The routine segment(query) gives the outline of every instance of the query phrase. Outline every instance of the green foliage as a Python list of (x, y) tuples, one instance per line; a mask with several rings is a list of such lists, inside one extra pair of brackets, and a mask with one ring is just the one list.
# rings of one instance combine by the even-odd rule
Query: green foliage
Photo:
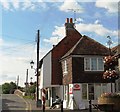
[(33, 85), (30, 85), (28, 91), (31, 93), (35, 93), (36, 89), (36, 83), (33, 83)]
[(23, 96), (23, 98), (28, 99), (34, 99), (34, 96)]
[(15, 83), (11, 82), (10, 83), (6, 83), (2, 84), (2, 93), (5, 94), (10, 94), (14, 93), (14, 91), (17, 87)]
[(30, 99), (35, 99), (36, 86), (36, 85), (35, 81), (33, 84), (28, 86), (28, 88), (26, 88), (25, 92), (27, 93), (24, 95), (27, 95), (23, 97), (25, 98)]
[(34, 86), (30, 86), (29, 91), (31, 93), (35, 93), (36, 89), (36, 87)]

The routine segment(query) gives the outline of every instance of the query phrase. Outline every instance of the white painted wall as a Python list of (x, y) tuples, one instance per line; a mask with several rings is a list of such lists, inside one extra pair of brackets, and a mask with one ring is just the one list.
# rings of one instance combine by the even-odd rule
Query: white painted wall
[[(69, 84), (69, 91), (71, 86), (73, 89), (73, 94), (69, 94), (70, 98), (69, 96), (68, 108), (70, 109), (74, 110), (72, 109), (79, 109), (77, 108), (82, 109), (89, 108), (89, 100), (86, 100), (82, 99), (82, 84), (78, 83), (80, 86), (80, 90), (74, 90), (73, 86), (74, 88), (74, 84)], [(100, 96), (102, 93), (106, 92), (110, 93), (111, 91), (111, 83), (108, 83), (104, 89), (103, 89), (102, 85), (100, 88), (96, 89), (97, 87), (96, 85), (94, 91), (95, 89), (95, 93), (100, 92), (100, 94), (95, 94), (96, 97)], [(97, 103), (97, 98), (94, 99), (96, 100), (92, 100), (92, 103)], [(64, 106), (64, 108), (67, 108), (67, 107)], [(113, 87), (114, 89), (114, 85), (113, 83)], [(65, 105), (65, 100), (64, 103)]]
[(43, 63), (40, 71), (39, 82), (39, 88), (42, 89), (43, 87)]
[(51, 51), (50, 54), (49, 52), (43, 60), (43, 87), (50, 87), (51, 85)]
[(120, 57), (118, 60), (118, 64), (119, 66), (118, 65), (119, 69), (119, 73), (120, 71)]
[(43, 63), (41, 68), (40, 79), (40, 88), (43, 89), (41, 88), (51, 87), (51, 52), (49, 52), (43, 59)]

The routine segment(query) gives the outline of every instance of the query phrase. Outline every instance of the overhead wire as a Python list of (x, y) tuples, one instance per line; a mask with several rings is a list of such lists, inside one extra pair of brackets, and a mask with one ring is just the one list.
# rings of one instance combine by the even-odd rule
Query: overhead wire
[[(10, 49), (6, 48), (6, 52), (3, 52), (8, 55), (13, 55), (13, 53), (16, 54), (22, 53), (18, 51), (22, 51), (23, 49), (23, 54), (28, 48), (29, 47), (33, 47), (32, 49), (34, 48), (35, 45), (35, 42), (34, 44), (32, 43), (33, 44), (28, 44), (21, 46), (16, 47), (18, 48), (15, 47)], [(31, 52), (31, 50), (28, 51), (29, 53), (28, 54)], [(4, 50), (2, 51), (5, 51), (5, 47)], [(33, 50), (32, 51), (35, 51)]]
[(24, 38), (24, 39), (20, 37), (21, 38), (18, 37), (6, 34), (2, 34), (4, 33), (0, 34), (0, 35), (3, 39), (4, 37), (8, 39), (13, 40), (11, 39), (17, 40), (30, 41), (31, 41), (33, 40), (27, 39)]

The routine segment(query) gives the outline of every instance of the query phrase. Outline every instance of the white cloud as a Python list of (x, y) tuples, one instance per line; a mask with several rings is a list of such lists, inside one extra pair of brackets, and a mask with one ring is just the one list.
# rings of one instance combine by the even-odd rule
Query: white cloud
[(24, 1), (18, 0), (3, 0), (5, 1), (0, 0), (0, 4), (2, 5), (5, 10), (11, 10), (9, 11), (20, 10), (27, 10), (25, 9), (29, 10), (33, 10), (37, 9), (37, 10), (41, 8), (42, 9), (48, 9), (48, 7), (45, 2), (42, 1), (44, 0), (38, 0), (34, 1), (30, 0), (22, 0)]
[(49, 39), (45, 39), (42, 41), (49, 43), (53, 45), (55, 45), (61, 40), (57, 37), (52, 37)]
[(62, 24), (62, 26), (58, 27), (60, 26), (55, 26), (55, 29), (52, 34), (53, 36), (64, 37), (65, 35), (65, 28)]
[(0, 38), (0, 46), (4, 45), (3, 44), (3, 40), (4, 39)]
[(0, 4), (2, 5), (4, 9), (9, 10), (10, 6), (9, 2), (7, 1), (9, 0), (3, 0), (5, 1), (0, 0)]
[(76, 27), (79, 32), (83, 33), (87, 32), (88, 33), (94, 33), (100, 36), (104, 36), (105, 37), (107, 35), (113, 36), (117, 36), (118, 35), (118, 31), (113, 31), (106, 28), (101, 24), (96, 23), (98, 24), (94, 23), (95, 24), (88, 23), (90, 24), (81, 23), (79, 24), (76, 24)]
[(100, 24), (100, 21), (98, 19), (93, 23), (97, 24)]
[(25, 0), (22, 5), (23, 5), (22, 9), (24, 10), (29, 8), (30, 9), (34, 9), (34, 4), (31, 4), (33, 3), (29, 0)]
[[(19, 75), (21, 79), (20, 81), (20, 85), (24, 86), (25, 77), (26, 73), (26, 69), (29, 69), (30, 67), (30, 63), (31, 59), (35, 60), (36, 59), (34, 51), (34, 46), (21, 44), (17, 43), (15, 44), (11, 42), (7, 42), (5, 41), (4, 43), (3, 41), (1, 46), (3, 50), (2, 49), (2, 53), (0, 53), (0, 58), (2, 61), (0, 64), (0, 77), (2, 80), (0, 83), (1, 84), (7, 81), (15, 81), (17, 75)], [(30, 71), (29, 76), (34, 76), (34, 74), (35, 73), (31, 72)], [(6, 75), (9, 77), (4, 77), (2, 76)]]
[(115, 2), (111, 1), (113, 0), (100, 1), (102, 0), (97, 0), (95, 6), (96, 4), (96, 8), (97, 7), (108, 9), (106, 10), (110, 13), (114, 13), (118, 12), (118, 2), (113, 1)]
[(53, 45), (56, 45), (64, 36), (65, 38), (65, 28), (62, 24), (62, 26), (55, 26), (55, 29), (52, 34), (52, 38), (51, 36), (50, 39), (45, 39), (42, 41), (49, 43)]
[(76, 0), (70, 0), (68, 3), (68, 0), (63, 1), (65, 2), (58, 8), (62, 11), (68, 12), (71, 11), (76, 11), (78, 13), (82, 13), (84, 10), (78, 3)]
[[(108, 35), (112, 36), (116, 38), (118, 37), (118, 31), (116, 30), (111, 30), (105, 27), (101, 24), (100, 25), (100, 21), (98, 20), (96, 20), (93, 24), (91, 23), (87, 24), (89, 23), (81, 23), (83, 22), (76, 24), (76, 28), (81, 34), (86, 35), (86, 33), (92, 34), (92, 37), (94, 37), (94, 35), (97, 35), (101, 37), (106, 37)], [(65, 37), (65, 27), (62, 25), (61, 27), (55, 26), (55, 30), (53, 31), (52, 36), (50, 39), (44, 39), (44, 42), (49, 43), (53, 45), (56, 45), (61, 39)], [(82, 19), (79, 20), (83, 21)]]
[[(34, 66), (36, 69), (36, 47), (33, 42), (33, 44), (26, 44), (22, 43), (22, 44), (15, 42), (17, 43), (10, 42), (6, 42), (4, 39), (3, 41), (0, 37), (0, 45), (3, 49), (1, 54), (0, 52), (0, 59), (2, 60), (0, 64), (0, 80), (1, 78), (0, 84), (7, 82), (15, 81), (18, 75), (19, 75), (20, 79), (20, 83), (19, 81), (20, 86), (24, 86), (24, 83), (26, 79), (25, 80), (26, 76), (26, 70), (29, 69), (29, 79), (27, 80), (30, 80), (30, 77), (33, 77), (33, 81), (36, 81), (35, 73), (34, 69), (31, 69), (30, 66), (30, 62), (32, 59), (35, 63), (35, 66)], [(40, 58), (44, 56), (49, 50), (50, 49), (45, 48), (41, 48), (40, 51)]]
[(14, 8), (17, 9), (19, 8), (19, 2), (20, 4), (19, 0), (11, 0), (11, 2)]
[(78, 22), (82, 22), (85, 21), (81, 18), (77, 18), (76, 21)]

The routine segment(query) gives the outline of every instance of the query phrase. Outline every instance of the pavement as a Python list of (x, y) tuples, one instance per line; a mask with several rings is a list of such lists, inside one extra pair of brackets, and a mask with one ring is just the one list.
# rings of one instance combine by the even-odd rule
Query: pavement
[[(50, 109), (50, 107), (45, 107), (45, 111), (43, 111), (42, 107), (40, 108), (41, 107), (37, 108), (36, 105), (36, 101), (34, 100), (28, 99), (24, 99), (28, 102), (31, 103), (31, 112), (90, 112), (88, 109), (80, 110), (73, 110), (67, 109), (63, 109), (63, 111), (61, 111), (61, 108), (57, 109)], [(91, 112), (101, 112), (95, 109), (94, 110), (93, 108)]]

